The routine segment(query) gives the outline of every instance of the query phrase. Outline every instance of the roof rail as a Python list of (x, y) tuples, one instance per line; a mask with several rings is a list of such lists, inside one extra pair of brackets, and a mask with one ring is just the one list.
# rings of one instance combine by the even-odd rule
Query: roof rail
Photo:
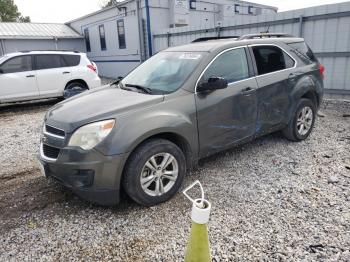
[(255, 38), (279, 38), (283, 37), (292, 38), (295, 36), (289, 34), (279, 33), (260, 33), (258, 34), (247, 34), (240, 37), (239, 38), (238, 40), (257, 39)]
[(193, 41), (192, 42), (192, 43), (203, 42), (213, 40), (228, 39), (234, 39), (234, 40), (239, 38), (239, 36), (223, 36), (217, 37), (219, 36), (216, 36), (212, 37), (204, 37), (196, 39)]
[(80, 53), (80, 51), (74, 50), (21, 50), (23, 51), (18, 51), (22, 53), (37, 52), (35, 51), (44, 52), (57, 52), (55, 51), (60, 52), (69, 52)]

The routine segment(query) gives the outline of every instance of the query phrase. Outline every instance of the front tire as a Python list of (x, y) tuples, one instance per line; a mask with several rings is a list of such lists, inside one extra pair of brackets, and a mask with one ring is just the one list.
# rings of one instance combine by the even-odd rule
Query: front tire
[(166, 201), (175, 195), (181, 186), (186, 172), (186, 162), (184, 154), (178, 146), (168, 140), (162, 139), (151, 139), (142, 144), (130, 157), (125, 169), (122, 182), (124, 190), (134, 201), (144, 206), (152, 206)]
[(298, 142), (304, 140), (309, 136), (313, 129), (316, 117), (317, 111), (316, 113), (316, 108), (312, 101), (308, 99), (302, 98), (299, 102), (295, 114), (286, 128), (282, 131), (285, 137), (290, 140)]

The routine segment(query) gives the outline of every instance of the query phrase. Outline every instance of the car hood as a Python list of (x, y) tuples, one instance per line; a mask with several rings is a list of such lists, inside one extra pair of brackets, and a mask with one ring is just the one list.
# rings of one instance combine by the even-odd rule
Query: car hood
[(60, 103), (51, 108), (47, 113), (45, 117), (46, 124), (65, 130), (68, 133), (72, 132), (77, 128), (83, 125), (100, 120), (116, 118), (119, 115), (143, 107), (162, 102), (164, 99), (164, 95), (150, 95), (136, 92), (128, 91), (117, 88), (106, 86), (89, 91), (71, 98)]

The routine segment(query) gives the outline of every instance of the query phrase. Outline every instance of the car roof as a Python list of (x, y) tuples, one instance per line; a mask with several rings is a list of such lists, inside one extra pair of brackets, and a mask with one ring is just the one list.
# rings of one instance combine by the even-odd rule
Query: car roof
[(197, 42), (192, 43), (180, 46), (172, 47), (163, 51), (172, 52), (212, 52), (219, 49), (224, 49), (231, 48), (248, 45), (261, 44), (269, 44), (288, 43), (303, 42), (304, 40), (303, 38), (291, 37), (287, 37), (283, 38), (272, 38), (252, 39), (240, 40), (233, 38), (229, 38), (212, 40)]
[(81, 53), (74, 51), (22, 51), (20, 52), (8, 53), (3, 56), (6, 57), (13, 57), (22, 55), (31, 54), (71, 54), (80, 55), (85, 53)]

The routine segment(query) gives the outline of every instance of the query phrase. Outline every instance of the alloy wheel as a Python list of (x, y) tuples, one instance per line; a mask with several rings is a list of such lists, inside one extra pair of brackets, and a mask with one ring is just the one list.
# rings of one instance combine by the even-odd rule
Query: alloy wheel
[(303, 108), (302, 109), (299, 114), (297, 120), (297, 130), (299, 134), (303, 136), (307, 134), (311, 128), (312, 127), (313, 119), (314, 115), (312, 109), (309, 107), (307, 106)]
[(154, 155), (147, 160), (142, 169), (140, 179), (141, 187), (145, 193), (151, 196), (160, 196), (166, 193), (173, 187), (176, 182), (178, 176), (179, 170), (178, 163), (176, 159), (172, 154), (168, 153), (159, 153)]

